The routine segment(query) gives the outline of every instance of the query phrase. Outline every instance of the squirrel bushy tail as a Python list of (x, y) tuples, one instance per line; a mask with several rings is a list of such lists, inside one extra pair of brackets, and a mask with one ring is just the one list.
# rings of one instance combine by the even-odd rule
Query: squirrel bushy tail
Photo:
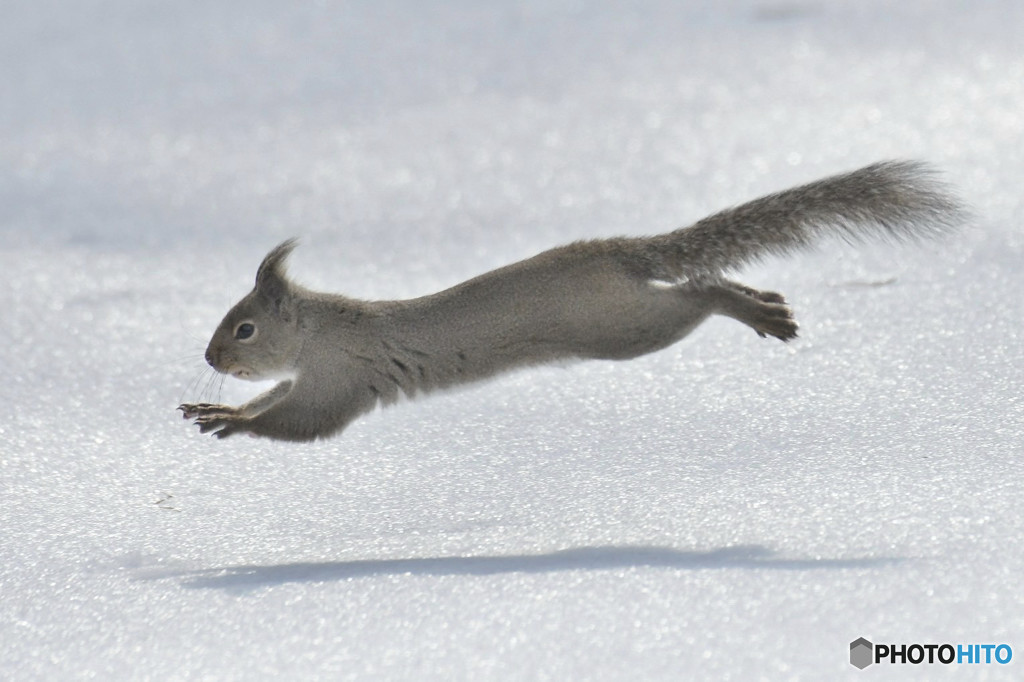
[(873, 239), (900, 241), (941, 235), (960, 225), (966, 219), (966, 210), (928, 165), (913, 161), (886, 161), (766, 196), (707, 217), (692, 225), (645, 240), (643, 259), (651, 266), (656, 278), (664, 280), (713, 278), (770, 255), (785, 255), (811, 246), (821, 238), (834, 235), (853, 243)]

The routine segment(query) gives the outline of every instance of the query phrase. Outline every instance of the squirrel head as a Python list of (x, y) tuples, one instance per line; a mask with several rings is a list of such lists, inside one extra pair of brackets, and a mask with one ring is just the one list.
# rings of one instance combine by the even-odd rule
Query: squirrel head
[(277, 245), (264, 259), (257, 272), (255, 288), (229, 311), (216, 330), (206, 350), (205, 359), (216, 371), (243, 379), (255, 381), (274, 378), (293, 373), (301, 344), (298, 323), (298, 308), (294, 288), (286, 276), (284, 261), (298, 243), (294, 238)]

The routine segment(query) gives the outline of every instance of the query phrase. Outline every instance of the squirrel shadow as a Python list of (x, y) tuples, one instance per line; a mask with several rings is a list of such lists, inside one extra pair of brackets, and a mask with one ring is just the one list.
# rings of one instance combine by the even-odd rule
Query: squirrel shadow
[(272, 565), (244, 565), (205, 569), (153, 576), (154, 578), (183, 577), (183, 587), (190, 589), (222, 589), (230, 591), (242, 591), (291, 583), (324, 582), (393, 575), (436, 576), (486, 576), (510, 573), (546, 573), (576, 570), (603, 570), (640, 567), (693, 570), (710, 569), (836, 570), (880, 567), (901, 562), (903, 558), (805, 559), (775, 558), (775, 552), (760, 545), (726, 547), (707, 551), (683, 551), (665, 547), (627, 546), (584, 547), (539, 554), (499, 556), (463, 556), (293, 563)]

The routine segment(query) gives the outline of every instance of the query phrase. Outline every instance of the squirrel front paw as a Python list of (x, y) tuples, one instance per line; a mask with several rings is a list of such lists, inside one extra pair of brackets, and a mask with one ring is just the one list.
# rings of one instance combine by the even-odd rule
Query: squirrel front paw
[(177, 409), (181, 411), (184, 419), (191, 419), (202, 416), (225, 415), (238, 415), (238, 409), (234, 407), (226, 405), (206, 403), (200, 403), (196, 404), (185, 404), (179, 405)]
[(230, 406), (205, 403), (198, 404), (182, 404), (177, 409), (181, 411), (184, 419), (194, 419), (199, 428), (201, 433), (211, 433), (218, 438), (225, 438), (240, 432), (244, 432), (246, 419), (240, 416), (238, 409)]
[(195, 422), (199, 427), (201, 433), (210, 433), (220, 439), (228, 437), (234, 434), (246, 431), (245, 424), (245, 419), (238, 416), (221, 414), (219, 415), (204, 415), (196, 418)]

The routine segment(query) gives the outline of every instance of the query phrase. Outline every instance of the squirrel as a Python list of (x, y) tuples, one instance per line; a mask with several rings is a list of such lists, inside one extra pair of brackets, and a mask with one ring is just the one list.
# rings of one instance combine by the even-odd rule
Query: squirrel
[(789, 341), (797, 336), (798, 326), (782, 294), (759, 291), (726, 278), (725, 273), (770, 255), (785, 255), (811, 246), (818, 238), (834, 235), (855, 243), (871, 237), (899, 241), (938, 236), (959, 227), (967, 211), (927, 165), (912, 161), (886, 161), (773, 194), (709, 216), (690, 226), (655, 236), (578, 241), (481, 275), (438, 293), (408, 300), (368, 301), (308, 290), (288, 278), (284, 263), (298, 242), (291, 238), (270, 251), (257, 270), (254, 289), (229, 311), (212, 336), (204, 357), (217, 372), (248, 380), (281, 379), (273, 388), (238, 407), (205, 403), (180, 405), (178, 409), (204, 432), (222, 438), (240, 433), (291, 441), (307, 441), (336, 435), (361, 414), (400, 399), (482, 379), (516, 368), (565, 359), (629, 359), (662, 349), (685, 337), (711, 314), (726, 315), (752, 328), (760, 336)]

